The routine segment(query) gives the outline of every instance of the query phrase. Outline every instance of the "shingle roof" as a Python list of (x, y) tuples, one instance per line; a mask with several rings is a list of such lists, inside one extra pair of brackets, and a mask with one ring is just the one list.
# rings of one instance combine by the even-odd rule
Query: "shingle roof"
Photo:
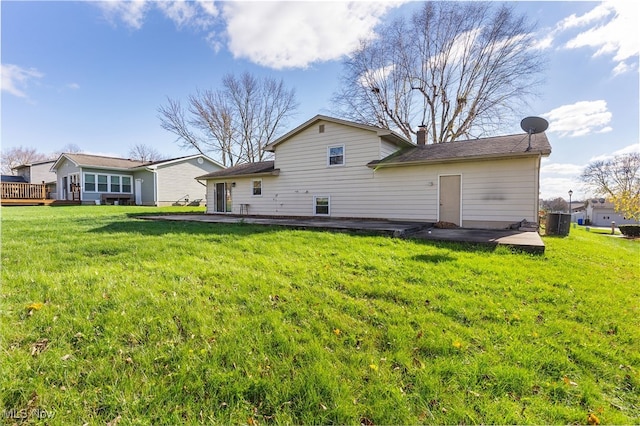
[(9, 175), (1, 175), (0, 180), (2, 181), (0, 182), (11, 183), (27, 183), (27, 182), (23, 176)]
[(372, 161), (367, 165), (375, 167), (441, 162), (460, 161), (488, 158), (536, 156), (540, 155), (547, 156), (551, 153), (551, 147), (545, 133), (531, 134), (531, 146), (529, 150), (529, 134), (521, 134), (493, 137), (488, 138), (423, 145), (407, 148), (393, 154), (381, 160)]
[(150, 162), (142, 162), (129, 159), (91, 155), (87, 154), (78, 154), (74, 153), (72, 154), (63, 154), (69, 159), (80, 166), (92, 167), (99, 167), (123, 169), (129, 169), (146, 165)]
[(253, 175), (271, 174), (279, 172), (274, 167), (274, 161), (264, 161), (260, 162), (248, 163), (235, 166), (201, 176), (196, 178), (204, 180), (214, 178), (220, 178)]
[(384, 140), (400, 147), (405, 147), (413, 144), (403, 136), (396, 133), (388, 129), (383, 128), (332, 117), (321, 115), (317, 115), (290, 131), (264, 147), (265, 152), (266, 151), (274, 152), (276, 146), (290, 139), (297, 134), (314, 124), (320, 121), (325, 121), (370, 131), (375, 133)]

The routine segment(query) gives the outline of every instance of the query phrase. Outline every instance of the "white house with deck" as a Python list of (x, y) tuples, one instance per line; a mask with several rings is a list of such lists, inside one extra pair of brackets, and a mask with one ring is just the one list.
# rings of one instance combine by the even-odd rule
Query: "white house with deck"
[(545, 134), (521, 134), (438, 144), (425, 144), (425, 131), (419, 131), (417, 144), (389, 130), (325, 116), (318, 115), (287, 133), (265, 148), (274, 154), (274, 160), (236, 166), (197, 177), (207, 182), (207, 213), (270, 216), (352, 218), (368, 218), (433, 222), (449, 222), (465, 228), (505, 228), (524, 221), (538, 223), (540, 158), (550, 155), (551, 147)]

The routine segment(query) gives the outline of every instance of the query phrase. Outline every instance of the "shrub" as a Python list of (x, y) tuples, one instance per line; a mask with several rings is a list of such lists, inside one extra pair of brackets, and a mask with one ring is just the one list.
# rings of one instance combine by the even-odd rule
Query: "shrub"
[(628, 237), (640, 237), (640, 225), (619, 225), (620, 232), (624, 235)]

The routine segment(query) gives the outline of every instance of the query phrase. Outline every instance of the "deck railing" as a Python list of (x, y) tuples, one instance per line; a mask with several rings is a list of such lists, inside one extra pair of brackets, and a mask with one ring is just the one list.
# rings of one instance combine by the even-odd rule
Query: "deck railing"
[(47, 199), (46, 184), (13, 183), (3, 182), (0, 189), (0, 195), (2, 199), (19, 199), (41, 200)]

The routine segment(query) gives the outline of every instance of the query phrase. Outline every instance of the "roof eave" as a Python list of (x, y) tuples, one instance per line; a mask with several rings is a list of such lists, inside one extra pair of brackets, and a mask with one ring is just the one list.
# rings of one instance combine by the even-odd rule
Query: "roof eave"
[(386, 167), (397, 167), (419, 165), (433, 164), (476, 161), (479, 160), (504, 159), (515, 158), (538, 157), (538, 156), (547, 157), (550, 155), (550, 151), (528, 151), (530, 152), (482, 155), (461, 157), (453, 157), (437, 159), (425, 159), (412, 161), (390, 162), (371, 162), (366, 166), (373, 169), (375, 169)]
[(250, 173), (234, 174), (218, 176), (212, 176), (204, 175), (194, 179), (201, 180), (224, 180), (230, 178), (258, 177), (265, 176), (278, 176), (280, 172), (280, 169), (275, 169), (273, 170), (264, 172)]

